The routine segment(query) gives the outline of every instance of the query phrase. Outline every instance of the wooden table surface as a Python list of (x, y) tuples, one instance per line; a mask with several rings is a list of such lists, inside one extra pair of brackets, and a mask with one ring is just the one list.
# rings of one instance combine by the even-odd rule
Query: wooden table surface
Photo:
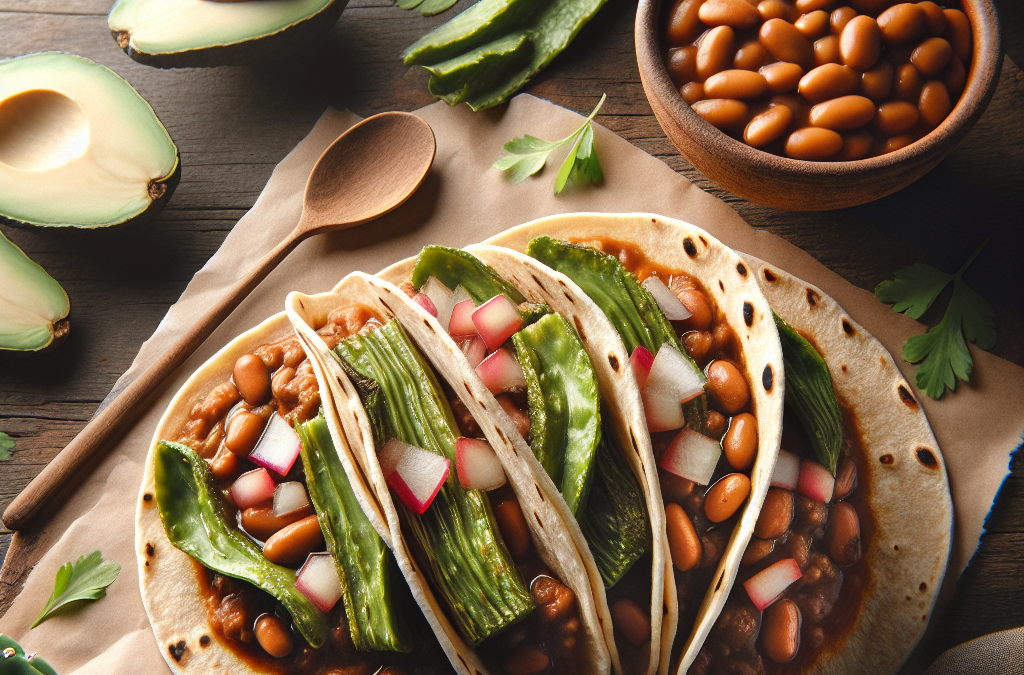
[[(276, 164), (304, 137), (328, 104), (366, 115), (388, 110), (412, 110), (430, 103), (424, 70), (403, 68), (398, 56), (403, 48), (454, 12), (430, 19), (395, 8), (389, 0), (352, 0), (335, 28), (305, 53), (266, 66), (160, 70), (131, 62), (110, 36), (105, 19), (111, 0), (0, 0), (0, 59), (45, 50), (67, 50), (103, 63), (127, 79), (154, 108), (181, 150), (182, 181), (164, 211), (149, 226), (105, 231), (49, 230), (4, 226), (2, 231), (63, 285), (72, 303), (70, 338), (51, 352), (23, 355), (0, 351), (0, 429), (17, 439), (14, 457), (0, 465), (0, 508), (4, 507), (82, 427), (191, 278), (219, 246), (231, 227), (254, 203)], [(609, 98), (597, 120), (732, 206), (751, 224), (786, 238), (856, 285), (869, 290), (904, 265), (922, 261), (952, 272), (986, 235), (993, 239), (966, 277), (969, 283), (997, 307), (999, 331), (995, 354), (1024, 366), (1024, 301), (1021, 256), (1024, 251), (1024, 75), (1015, 64), (1024, 64), (1024, 2), (998, 0), (1006, 57), (996, 94), (977, 126), (940, 166), (909, 188), (875, 203), (839, 211), (808, 213), (785, 212), (756, 205), (717, 188), (679, 156), (659, 127), (642, 90), (634, 55), (633, 24), (637, 2), (611, 0), (565, 52), (525, 90), (585, 114), (604, 91)], [(1024, 461), (1018, 457), (992, 512), (981, 547), (926, 648), (929, 655), (991, 631), (1024, 624)], [(15, 536), (0, 530), (0, 616), (6, 611), (43, 548), (38, 527)]]

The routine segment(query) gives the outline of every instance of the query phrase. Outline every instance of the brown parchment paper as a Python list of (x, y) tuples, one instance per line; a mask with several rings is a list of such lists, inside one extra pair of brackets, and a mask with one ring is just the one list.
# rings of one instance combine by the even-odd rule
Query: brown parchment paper
[[(135, 502), (152, 433), (167, 403), (189, 374), (230, 339), (283, 308), (288, 291), (324, 292), (353, 269), (373, 273), (431, 243), (459, 246), (477, 242), (507, 228), (549, 214), (578, 211), (649, 212), (682, 219), (706, 229), (727, 244), (778, 266), (824, 289), (896, 356), (906, 338), (926, 328), (882, 304), (869, 292), (858, 289), (779, 237), (752, 229), (724, 203), (697, 188), (663, 164), (602, 127), (596, 131), (606, 182), (598, 188), (572, 189), (557, 198), (551, 193), (555, 166), (517, 186), (508, 185), (499, 171), (490, 168), (507, 140), (528, 133), (546, 139), (562, 138), (579, 125), (581, 116), (534, 97), (521, 94), (505, 109), (478, 113), (437, 103), (417, 112), (434, 128), (438, 152), (428, 179), (409, 202), (382, 219), (350, 230), (316, 237), (303, 243), (265, 280), (162, 387), (149, 410), (44, 527), (41, 537), (53, 543), (26, 581), (23, 592), (0, 622), (0, 629), (49, 661), (62, 675), (163, 673), (168, 672), (142, 606), (134, 550)], [(1024, 369), (971, 347), (976, 366), (970, 384), (937, 402), (919, 394), (947, 462), (956, 514), (953, 550), (946, 585), (949, 589), (977, 546), (985, 515), (1007, 470), (1009, 456), (1024, 428)], [(358, 117), (328, 109), (310, 134), (279, 164), (253, 209), (240, 220), (220, 249), (195, 276), (118, 385), (144, 370), (182, 328), (238, 274), (271, 249), (298, 222), (305, 179), (321, 152)], [(97, 549), (123, 569), (103, 600), (28, 630), (51, 591), (59, 565)], [(913, 383), (913, 370), (896, 357), (908, 380)]]

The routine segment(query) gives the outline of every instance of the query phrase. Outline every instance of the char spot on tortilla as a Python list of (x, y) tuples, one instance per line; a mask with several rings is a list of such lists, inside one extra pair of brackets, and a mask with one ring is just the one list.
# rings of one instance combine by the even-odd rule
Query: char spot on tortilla
[(564, 294), (566, 298), (571, 304), (575, 304), (575, 300), (574, 299), (569, 293), (565, 292), (564, 293)]
[(204, 635), (200, 637), (199, 642), (200, 646), (205, 647), (209, 645), (211, 641), (211, 639), (208, 635)]
[(842, 326), (844, 331), (847, 335), (852, 336), (855, 334), (855, 330), (845, 317), (842, 321)]
[(155, 552), (155, 548), (152, 543), (147, 543), (145, 549), (147, 556), (153, 556)]
[(898, 545), (894, 545), (894, 551), (899, 551), (899, 547)]
[(926, 591), (928, 587), (926, 582), (921, 582), (919, 586), (919, 591), (924, 592)]
[(816, 305), (819, 297), (816, 291), (810, 288), (806, 288), (806, 295), (808, 303), (812, 306)]
[(700, 241), (706, 246), (704, 247), (708, 246), (708, 243), (706, 239), (701, 235), (702, 236), (699, 236)]
[(773, 282), (777, 280), (777, 278), (769, 269), (765, 268), (763, 271), (764, 279), (769, 282)]
[(391, 307), (382, 299), (381, 301), (380, 299), (381, 304), (391, 313), (393, 314), (394, 313)]
[(716, 584), (715, 589), (716, 593), (721, 587), (722, 583), (724, 579), (724, 571), (719, 577)]
[(745, 278), (747, 275), (747, 268), (742, 262), (737, 264), (736, 268), (738, 273)]
[(535, 509), (533, 512), (533, 514), (539, 526), (543, 529), (544, 527), (543, 523), (539, 515)]
[(580, 337), (581, 341), (586, 342), (587, 338), (585, 334), (582, 326), (577, 316), (574, 316), (573, 318), (575, 326)]
[(841, 369), (843, 372), (847, 372), (847, 366), (844, 364), (841, 365)]
[(753, 322), (754, 314), (754, 310), (753, 305), (749, 302), (745, 301), (743, 304), (743, 315), (745, 324), (749, 327), (751, 327)]
[(495, 429), (496, 433), (500, 436), (503, 442), (508, 443), (509, 443), (509, 439), (508, 438), (503, 432), (500, 428), (495, 427)]
[(932, 468), (937, 467), (937, 460), (933, 452), (929, 449), (921, 447), (917, 449), (916, 454), (919, 461), (927, 467)]
[(184, 640), (181, 640), (176, 643), (171, 643), (168, 647), (169, 653), (176, 662), (180, 662), (187, 648)]
[(907, 406), (916, 409), (918, 404), (911, 392), (902, 384), (898, 386), (898, 392), (900, 397)]
[(762, 375), (762, 385), (766, 392), (770, 392), (772, 390), (774, 377), (772, 366), (769, 364), (765, 366)]
[(880, 457), (879, 460), (882, 464), (891, 465), (894, 461), (894, 457), (890, 454), (885, 454)]
[(923, 614), (922, 616), (922, 620), (925, 621), (927, 621), (927, 614)]
[(145, 493), (143, 496), (143, 500), (146, 502), (150, 502), (152, 499), (152, 494), (150, 493)]
[(536, 275), (531, 273), (531, 277), (537, 286), (541, 288), (542, 289), (544, 289), (543, 285)]
[(640, 453), (634, 432), (631, 426), (630, 429), (630, 436), (631, 444), (633, 448), (635, 453), (639, 456)]
[(657, 220), (654, 218), (652, 218), (652, 223), (657, 223)]
[(535, 487), (541, 500), (541, 501), (545, 501), (545, 498), (543, 493), (541, 489), (538, 484), (535, 483)]
[(430, 320), (424, 319), (424, 325), (428, 327), (429, 328), (431, 328), (431, 325), (429, 321)]
[(469, 669), (468, 665), (465, 660), (462, 656), (463, 655), (459, 654), (458, 657), (460, 661), (462, 663), (466, 670), (470, 670)]
[(684, 249), (688, 256), (692, 258), (696, 257), (697, 253), (697, 250), (691, 238), (690, 237), (686, 237), (683, 242)]
[(608, 354), (608, 360), (610, 365), (615, 372), (618, 372), (619, 368), (619, 362), (617, 357), (613, 354)]

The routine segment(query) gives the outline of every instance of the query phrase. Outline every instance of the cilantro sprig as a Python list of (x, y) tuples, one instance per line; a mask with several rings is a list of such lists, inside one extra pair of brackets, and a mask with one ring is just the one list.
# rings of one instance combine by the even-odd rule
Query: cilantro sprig
[(903, 358), (910, 363), (919, 363), (916, 375), (916, 385), (933, 399), (940, 399), (947, 390), (954, 391), (957, 386), (957, 380), (968, 381), (973, 368), (973, 361), (967, 346), (967, 340), (984, 349), (991, 349), (996, 342), (995, 311), (991, 305), (963, 282), (962, 276), (990, 240), (986, 239), (955, 274), (947, 274), (921, 263), (896, 271), (895, 280), (884, 280), (875, 290), (877, 297), (886, 304), (892, 304), (895, 311), (902, 312), (915, 319), (920, 318), (951, 281), (954, 285), (953, 293), (942, 320), (924, 334), (910, 337), (903, 346)]
[(580, 127), (567, 137), (553, 142), (547, 142), (529, 135), (513, 139), (503, 146), (507, 154), (494, 163), (493, 167), (505, 171), (511, 184), (518, 184), (543, 168), (549, 155), (556, 149), (567, 143), (572, 142), (571, 149), (562, 164), (556, 177), (554, 191), (556, 195), (561, 193), (571, 179), (575, 183), (581, 185), (589, 181), (597, 184), (603, 180), (603, 172), (594, 145), (594, 133), (591, 123), (607, 98), (604, 93), (597, 105)]
[(15, 440), (6, 433), (4, 432), (0, 432), (0, 461), (6, 461), (11, 459), (13, 455), (13, 451), (15, 447)]
[(57, 571), (53, 592), (40, 614), (33, 624), (32, 629), (52, 616), (58, 611), (82, 603), (97, 600), (105, 596), (105, 590), (117, 577), (122, 567), (117, 563), (103, 560), (99, 550), (87, 556), (81, 556), (76, 563), (67, 562)]

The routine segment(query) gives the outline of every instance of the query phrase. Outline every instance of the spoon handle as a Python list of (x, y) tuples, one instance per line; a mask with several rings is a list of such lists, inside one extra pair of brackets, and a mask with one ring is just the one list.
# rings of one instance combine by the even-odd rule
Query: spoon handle
[(224, 294), (222, 299), (196, 318), (189, 329), (176, 340), (156, 362), (130, 382), (104, 407), (97, 412), (81, 431), (28, 485), (8, 506), (2, 516), (3, 524), (12, 531), (22, 529), (43, 506), (53, 501), (65, 487), (83, 478), (89, 472), (81, 470), (93, 459), (99, 459), (112, 443), (131, 427), (144, 409), (143, 405), (155, 389), (171, 375), (240, 303), (287, 255), (308, 234), (297, 229), (260, 260)]

